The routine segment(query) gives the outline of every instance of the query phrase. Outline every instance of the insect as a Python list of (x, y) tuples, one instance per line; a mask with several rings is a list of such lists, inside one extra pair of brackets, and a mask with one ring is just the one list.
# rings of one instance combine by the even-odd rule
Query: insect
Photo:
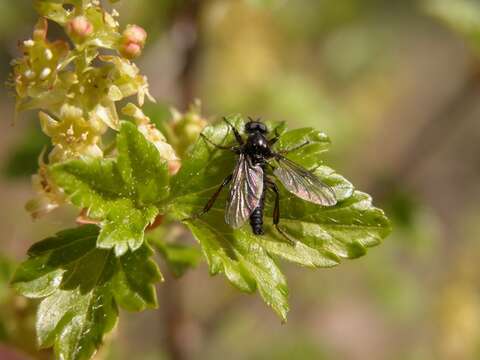
[(334, 206), (337, 202), (334, 191), (311, 172), (283, 156), (290, 152), (295, 151), (309, 144), (308, 141), (294, 148), (279, 152), (274, 152), (271, 147), (281, 138), (276, 129), (272, 138), (268, 139), (269, 131), (266, 125), (259, 120), (249, 119), (244, 128), (247, 139), (243, 138), (240, 133), (227, 119), (223, 119), (233, 131), (237, 144), (233, 146), (224, 146), (216, 144), (203, 134), (201, 134), (204, 140), (218, 149), (231, 151), (238, 155), (236, 165), (232, 174), (228, 175), (203, 208), (194, 218), (198, 218), (208, 212), (212, 207), (223, 189), (230, 184), (229, 195), (225, 211), (225, 222), (234, 228), (241, 227), (248, 219), (255, 236), (264, 234), (263, 222), (266, 193), (270, 190), (275, 196), (275, 201), (273, 215), (273, 223), (277, 230), (290, 241), (293, 240), (279, 227), (280, 217), (280, 195), (279, 190), (269, 170), (284, 186), (287, 190), (302, 199), (323, 206)]

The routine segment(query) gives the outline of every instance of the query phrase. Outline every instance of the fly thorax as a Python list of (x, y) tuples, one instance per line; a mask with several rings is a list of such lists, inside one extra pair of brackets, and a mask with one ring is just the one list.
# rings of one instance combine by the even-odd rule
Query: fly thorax
[(252, 164), (257, 165), (263, 165), (265, 162), (265, 158), (263, 155), (254, 153), (252, 154), (249, 155), (249, 156), (252, 162)]
[(269, 152), (268, 144), (268, 140), (261, 134), (257, 132), (258, 133), (251, 134), (248, 139), (247, 144), (247, 152), (251, 155), (256, 154), (264, 156), (268, 154)]

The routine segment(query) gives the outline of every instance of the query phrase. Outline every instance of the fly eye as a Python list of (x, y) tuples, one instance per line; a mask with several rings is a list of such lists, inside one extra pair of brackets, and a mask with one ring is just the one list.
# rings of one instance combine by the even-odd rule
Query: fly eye
[(261, 123), (258, 123), (258, 131), (263, 132), (261, 133), (266, 133), (267, 131), (267, 126), (266, 128), (265, 124)]
[(267, 131), (265, 124), (258, 122), (250, 122), (246, 124), (245, 129), (248, 132), (257, 132), (266, 133)]

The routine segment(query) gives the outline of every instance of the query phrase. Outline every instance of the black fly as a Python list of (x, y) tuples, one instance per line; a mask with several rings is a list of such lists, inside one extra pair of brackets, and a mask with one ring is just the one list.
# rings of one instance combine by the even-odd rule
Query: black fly
[[(267, 173), (267, 168), (271, 168), (274, 174), (282, 183), (288, 191), (305, 200), (322, 206), (333, 206), (337, 202), (333, 190), (319, 179), (311, 172), (283, 156), (289, 152), (297, 150), (309, 144), (308, 142), (289, 150), (278, 153), (272, 151), (271, 147), (279, 140), (280, 136), (275, 129), (275, 135), (270, 139), (266, 138), (269, 132), (264, 123), (249, 118), (250, 121), (245, 124), (245, 133), (249, 136), (245, 141), (237, 129), (225, 118), (223, 119), (232, 129), (238, 144), (234, 146), (221, 146), (214, 143), (202, 134), (201, 135), (207, 142), (219, 149), (232, 151), (237, 154), (238, 158), (234, 172), (225, 178), (223, 182), (204, 207), (195, 217), (201, 216), (210, 210), (224, 187), (231, 183), (229, 196), (225, 212), (225, 222), (235, 228), (241, 227), (249, 219), (253, 233), (257, 235), (264, 235), (263, 222), (263, 215), (267, 189), (275, 194), (275, 203), (273, 215), (273, 223), (279, 232), (289, 240), (292, 239), (279, 227), (280, 215), (280, 196), (277, 186), (273, 180)], [(276, 161), (277, 167), (270, 164), (271, 159)]]

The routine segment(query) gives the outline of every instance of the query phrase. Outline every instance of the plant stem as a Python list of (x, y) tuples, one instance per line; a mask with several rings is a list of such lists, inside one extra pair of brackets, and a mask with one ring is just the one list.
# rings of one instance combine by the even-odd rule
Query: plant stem
[[(202, 10), (205, 5), (206, 1), (198, 0), (188, 0), (180, 9), (173, 25), (176, 30), (180, 32), (183, 43), (183, 58), (184, 64), (178, 80), (180, 89), (179, 105), (182, 110), (187, 110), (189, 106), (195, 99), (195, 87), (197, 62), (201, 46), (200, 41), (200, 18)], [(185, 339), (183, 335), (183, 329), (185, 328), (186, 316), (184, 312), (182, 299), (183, 295), (183, 290), (180, 282), (174, 278), (169, 273), (161, 290), (163, 313), (165, 345), (168, 355), (171, 360), (184, 360), (189, 358), (185, 345)]]
[(202, 11), (207, 1), (203, 0), (188, 0), (179, 15), (175, 25), (177, 29), (181, 32), (183, 40), (183, 67), (179, 77), (180, 91), (180, 98), (179, 100), (182, 110), (187, 110), (189, 106), (195, 99), (195, 91), (196, 75), (197, 61), (200, 53), (201, 47), (200, 19)]
[[(416, 136), (406, 149), (403, 155), (392, 168), (394, 170), (388, 179), (403, 179), (404, 182), (411, 182), (426, 161), (433, 158), (442, 148), (444, 144), (460, 127), (460, 123), (468, 120), (467, 114), (472, 111), (472, 107), (480, 93), (480, 63), (472, 71), (461, 88), (445, 105), (438, 114), (433, 115), (418, 131)], [(375, 198), (379, 201), (383, 201), (388, 195), (391, 189), (391, 183), (383, 179), (377, 180), (366, 186), (369, 192), (375, 194)]]
[(166, 346), (165, 350), (171, 360), (183, 360), (189, 358), (183, 345), (184, 339), (182, 335), (185, 321), (185, 315), (183, 310), (182, 301), (183, 293), (181, 285), (178, 282), (171, 274), (166, 274), (162, 289), (162, 295), (163, 319), (165, 328), (164, 341)]

